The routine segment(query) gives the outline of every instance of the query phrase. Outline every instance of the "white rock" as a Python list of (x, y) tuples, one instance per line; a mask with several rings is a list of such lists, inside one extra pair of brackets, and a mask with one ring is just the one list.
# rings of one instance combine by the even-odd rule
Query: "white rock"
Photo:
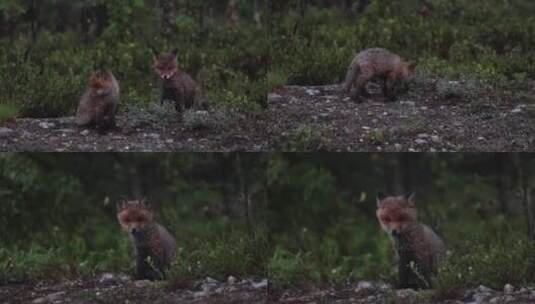
[(229, 276), (227, 280), (227, 283), (230, 284), (235, 284), (237, 280), (234, 276)]
[(306, 89), (306, 93), (311, 96), (316, 95), (320, 93), (320, 91), (316, 89)]
[(510, 284), (505, 284), (504, 289), (504, 293), (507, 294), (512, 294), (514, 291), (514, 287)]
[(146, 280), (146, 279), (144, 280), (138, 280), (134, 281), (134, 285), (139, 288), (147, 287), (148, 286), (152, 285), (152, 282), (150, 280)]
[(430, 137), (429, 136), (429, 135), (425, 133), (421, 133), (416, 136), (419, 138), (425, 139)]
[(61, 291), (60, 292), (56, 292), (40, 298), (34, 300), (32, 303), (36, 304), (45, 303), (50, 303), (60, 300), (58, 299), (66, 293), (67, 292)]
[(89, 135), (90, 133), (91, 132), (87, 129), (83, 130), (81, 133), (80, 131), (80, 135), (85, 136)]
[(266, 279), (261, 280), (263, 281), (257, 282), (252, 282), (252, 287), (256, 289), (267, 288), (268, 284), (268, 280)]
[(12, 129), (4, 127), (0, 127), (0, 138), (10, 136), (14, 131)]
[(283, 96), (275, 93), (269, 93), (268, 96), (268, 101), (272, 102), (275, 101), (279, 101), (283, 99)]
[(518, 106), (512, 110), (511, 109), (511, 113), (521, 113), (523, 111), (523, 107), (524, 106), (520, 105)]
[(111, 281), (115, 278), (113, 274), (111, 273), (105, 273), (103, 274), (102, 274), (99, 280), (100, 283), (103, 283)]
[(205, 279), (205, 283), (219, 283), (219, 281), (217, 281), (217, 280), (210, 277), (206, 277)]
[(357, 289), (361, 290), (362, 289), (372, 289), (374, 286), (372, 282), (366, 281), (360, 281), (357, 285)]
[(44, 129), (47, 129), (55, 127), (55, 124), (51, 122), (50, 123), (48, 122), (41, 122), (39, 123), (39, 127), (40, 127)]

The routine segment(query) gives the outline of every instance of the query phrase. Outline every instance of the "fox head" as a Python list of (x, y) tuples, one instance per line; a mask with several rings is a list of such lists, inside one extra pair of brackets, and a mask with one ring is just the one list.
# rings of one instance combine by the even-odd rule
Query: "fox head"
[(120, 201), (117, 205), (117, 218), (120, 224), (124, 231), (131, 233), (135, 236), (139, 233), (144, 231), (148, 224), (152, 223), (153, 219), (153, 212), (151, 206), (147, 203), (145, 199), (138, 200), (130, 201), (124, 200)]
[(178, 65), (177, 58), (178, 50), (174, 49), (168, 53), (164, 53), (154, 56), (154, 61), (153, 66), (156, 72), (160, 78), (165, 80), (169, 79), (175, 75), (178, 71)]
[(402, 68), (400, 72), (400, 73), (403, 79), (410, 79), (414, 78), (415, 74), (416, 64), (403, 61)]
[(412, 194), (408, 196), (406, 195), (387, 197), (381, 194), (378, 194), (377, 199), (377, 208), (376, 215), (383, 230), (390, 235), (395, 235), (403, 232), (406, 227), (417, 221), (417, 212), (414, 201), (414, 195)]
[(96, 95), (104, 95), (110, 92), (110, 89), (113, 85), (113, 76), (111, 72), (106, 70), (98, 70), (93, 72), (90, 76), (89, 81), (89, 87), (94, 91)]

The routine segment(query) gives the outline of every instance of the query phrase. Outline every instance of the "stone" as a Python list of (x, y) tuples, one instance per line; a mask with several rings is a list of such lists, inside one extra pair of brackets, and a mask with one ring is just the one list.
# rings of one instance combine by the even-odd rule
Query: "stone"
[(0, 138), (8, 137), (8, 136), (12, 135), (14, 131), (12, 129), (5, 127), (0, 127)]

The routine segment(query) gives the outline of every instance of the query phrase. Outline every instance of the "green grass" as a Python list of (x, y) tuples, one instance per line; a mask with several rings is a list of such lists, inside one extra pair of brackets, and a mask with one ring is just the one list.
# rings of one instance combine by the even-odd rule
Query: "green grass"
[(13, 118), (17, 117), (17, 116), (19, 113), (19, 109), (15, 106), (11, 104), (0, 104), (0, 122), (3, 121)]
[(505, 284), (511, 284), (515, 286), (523, 286), (535, 283), (535, 244), (529, 243), (523, 235), (511, 235), (507, 240), (490, 242), (468, 241), (458, 243), (447, 257), (434, 283), (437, 289), (435, 298), (445, 298), (449, 296), (462, 294), (463, 289), (484, 285), (497, 290), (502, 290)]
[(287, 70), (289, 84), (312, 85), (342, 82), (347, 67), (353, 57), (358, 51), (372, 47), (382, 47), (387, 48), (418, 64), (418, 71), (427, 74), (450, 79), (470, 78), (484, 80), (498, 86), (507, 84), (511, 81), (518, 83), (525, 83), (527, 79), (535, 79), (535, 54), (530, 50), (535, 41), (535, 18), (525, 13), (527, 6), (533, 8), (533, 3), (526, 1), (507, 2), (496, 0), (472, 2), (466, 1), (449, 2), (440, 0), (430, 1), (434, 9), (431, 17), (425, 18), (417, 15), (422, 1), (373, 1), (364, 13), (356, 18), (348, 18), (339, 11), (313, 7), (307, 11), (306, 16), (302, 21), (298, 14), (287, 14), (279, 21), (280, 26), (272, 44), (272, 62), (277, 63), (277, 68)]

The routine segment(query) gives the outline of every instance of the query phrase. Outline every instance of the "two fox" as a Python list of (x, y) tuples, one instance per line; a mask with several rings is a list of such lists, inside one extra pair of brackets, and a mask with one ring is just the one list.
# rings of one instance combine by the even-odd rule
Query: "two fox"
[[(115, 115), (118, 109), (120, 90), (119, 83), (110, 70), (99, 70), (94, 72), (90, 75), (89, 82), (86, 91), (80, 99), (76, 115), (75, 123), (79, 126), (88, 126), (95, 125), (100, 131), (105, 131), (111, 128), (115, 127)], [(199, 93), (199, 85), (190, 75), (179, 69), (177, 57), (178, 53), (177, 48), (172, 51), (154, 55), (153, 62), (153, 68), (162, 81), (163, 90), (162, 88), (161, 103), (167, 100), (174, 101), (177, 112), (181, 112), (183, 108), (187, 109), (192, 107), (196, 97)]]
[(366, 89), (367, 82), (375, 78), (379, 78), (383, 80), (383, 95), (392, 101), (395, 97), (395, 90), (399, 83), (411, 79), (415, 73), (415, 64), (410, 64), (398, 55), (388, 50), (381, 48), (370, 48), (358, 53), (351, 62), (348, 68), (343, 86), (344, 92), (352, 97), (355, 101), (359, 101), (363, 97), (367, 99), (370, 95)]
[(414, 200), (414, 195), (406, 196), (407, 195), (389, 197), (379, 194), (377, 198), (377, 207), (376, 214), (382, 229), (386, 232), (389, 237), (397, 258), (398, 262), (399, 288), (413, 288), (415, 289), (431, 287), (431, 278), (437, 274), (440, 262), (444, 255), (445, 251), (445, 247), (443, 242), (439, 236), (429, 227), (419, 222), (417, 218), (417, 212)]
[(165, 271), (175, 259), (176, 249), (176, 242), (172, 235), (162, 226), (154, 221), (154, 215), (151, 206), (144, 200), (135, 200), (131, 201), (123, 200), (117, 204), (117, 218), (123, 230), (129, 234), (132, 240), (136, 259), (136, 279), (145, 279), (154, 280), (166, 278)]

